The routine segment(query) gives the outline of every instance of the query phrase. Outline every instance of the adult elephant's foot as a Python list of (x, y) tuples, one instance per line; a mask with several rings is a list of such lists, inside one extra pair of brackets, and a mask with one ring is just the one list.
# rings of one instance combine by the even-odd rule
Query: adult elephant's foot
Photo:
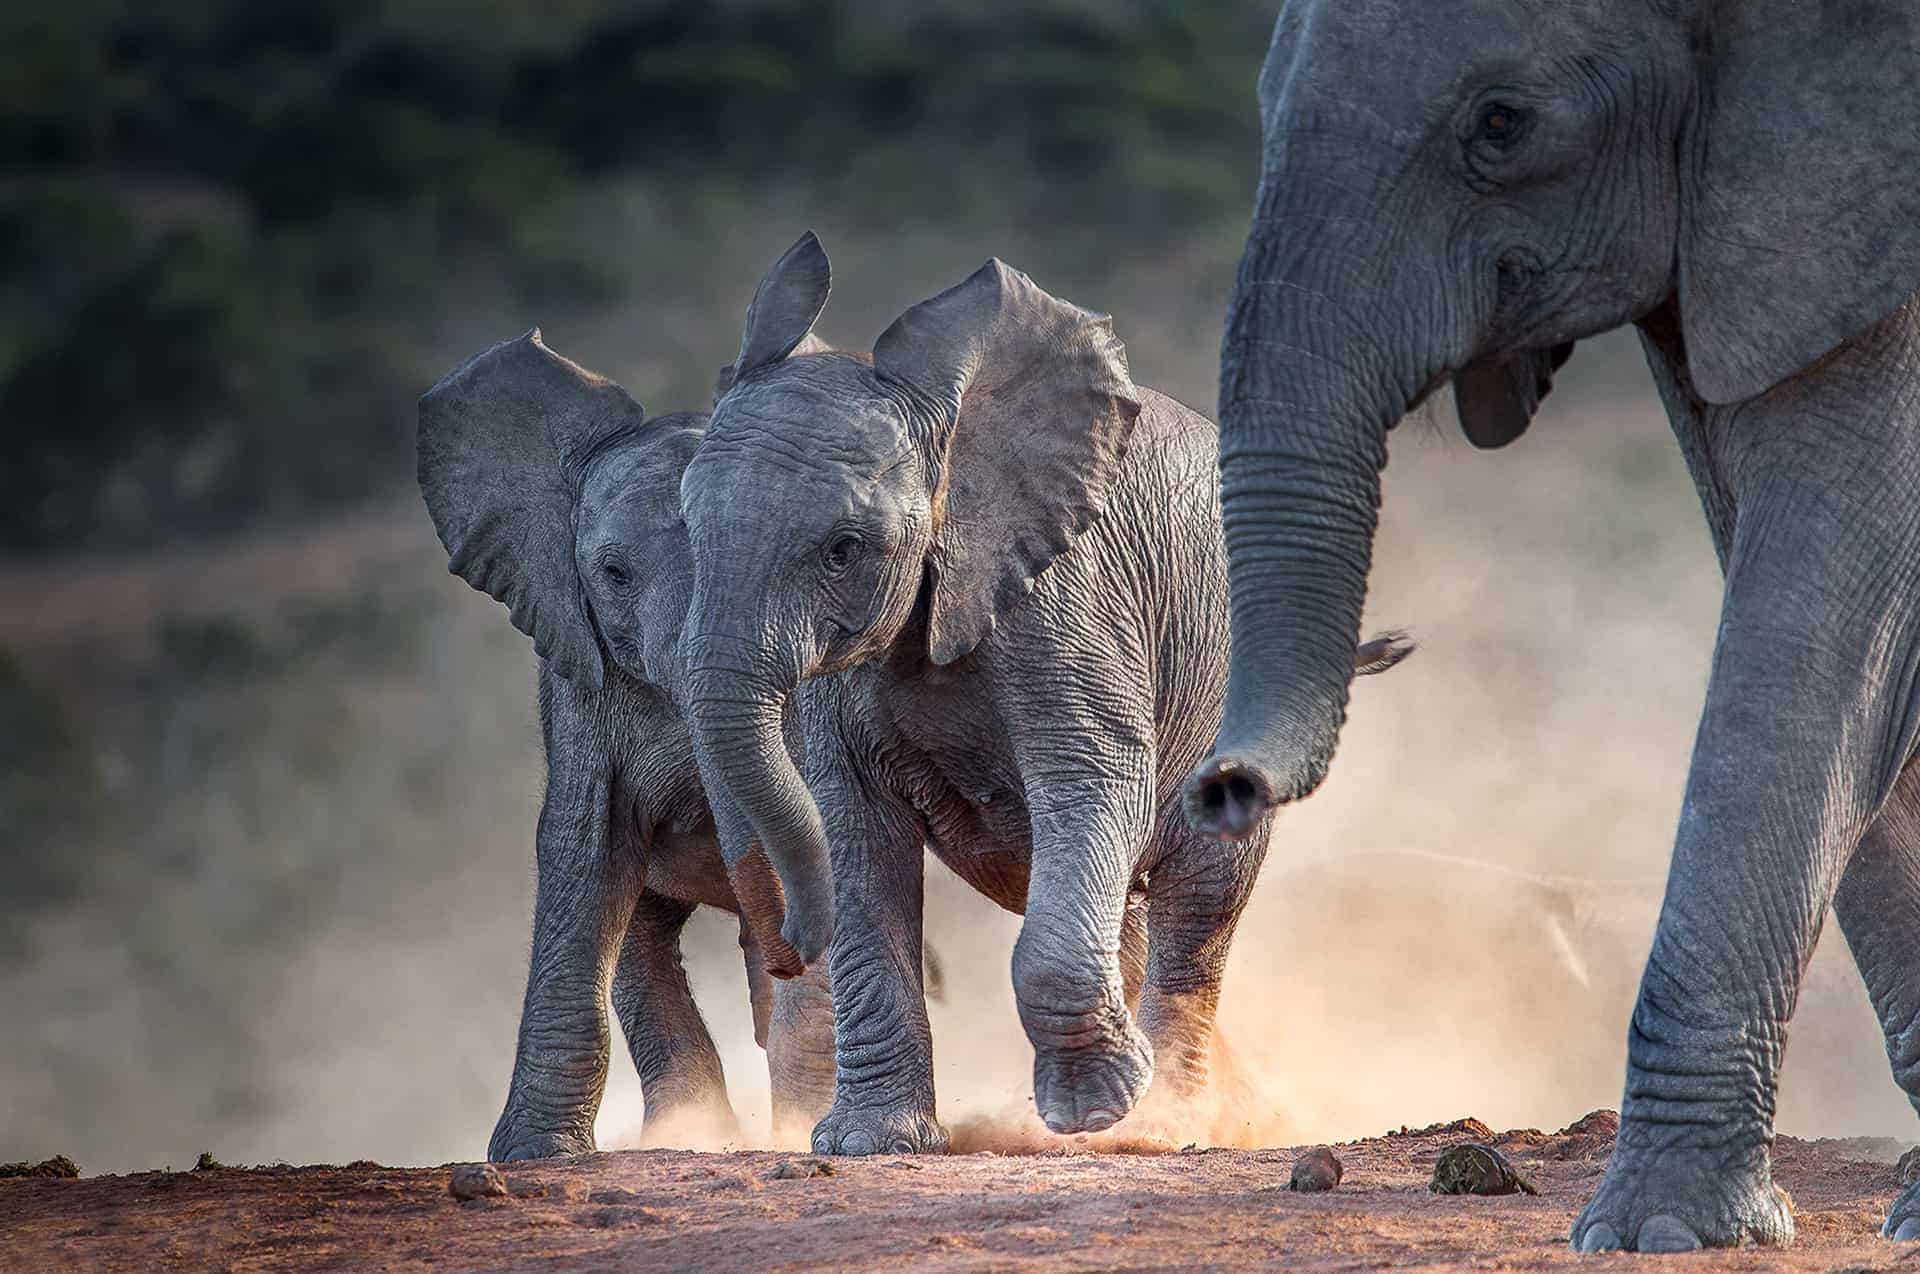
[(595, 1153), (596, 1147), (591, 1137), (572, 1132), (535, 1132), (511, 1127), (503, 1122), (493, 1133), (488, 1149), (488, 1161), (496, 1163), (516, 1162)]
[(1920, 1181), (1916, 1181), (1905, 1189), (1895, 1200), (1889, 1212), (1888, 1218), (1881, 1231), (1882, 1237), (1898, 1241), (1920, 1240)]
[(1036, 1051), (1034, 1070), (1034, 1098), (1037, 1111), (1049, 1130), (1057, 1134), (1101, 1131), (1114, 1125), (1131, 1112), (1149, 1088), (1154, 1074), (1154, 1053), (1146, 1037), (1128, 1020), (1101, 1042), (1070, 1049)]
[(900, 1153), (944, 1154), (949, 1146), (949, 1135), (930, 1110), (917, 1104), (876, 1108), (854, 1108), (837, 1104), (813, 1129), (812, 1150), (818, 1154), (858, 1156)]
[(1633, 1250), (1645, 1253), (1667, 1253), (1744, 1244), (1784, 1245), (1792, 1242), (1796, 1230), (1787, 1198), (1772, 1182), (1766, 1152), (1744, 1153), (1730, 1164), (1726, 1152), (1678, 1147), (1632, 1146), (1625, 1144), (1631, 1130), (1625, 1126), (1599, 1190), (1572, 1227), (1571, 1243), (1578, 1252)]

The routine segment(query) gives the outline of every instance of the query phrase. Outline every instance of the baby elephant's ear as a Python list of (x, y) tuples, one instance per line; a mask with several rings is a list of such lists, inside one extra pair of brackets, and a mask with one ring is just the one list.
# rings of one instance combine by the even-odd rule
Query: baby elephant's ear
[(905, 312), (873, 347), (876, 373), (912, 388), (931, 418), (920, 421), (938, 476), (929, 641), (934, 662), (948, 664), (977, 647), (1006, 612), (1030, 592), (1038, 575), (1105, 511), (1142, 403), (1110, 319), (1046, 294), (1025, 275), (994, 259), (961, 284)]
[[(719, 402), (732, 387), (737, 377), (736, 363), (728, 363), (718, 370), (712, 396), (712, 403), (716, 407)], [(832, 351), (833, 347), (810, 331), (786, 357), (791, 358)]]
[(645, 413), (618, 385), (581, 368), (545, 347), (538, 330), (491, 348), (452, 372), (419, 400), (418, 480), (453, 573), (508, 606), (513, 625), (533, 638), (536, 650), (563, 677), (597, 690), (604, 682), (604, 665), (574, 562), (574, 519), (581, 470), (592, 449), (615, 434), (641, 425)]
[(762, 279), (747, 312), (739, 353), (734, 365), (736, 377), (787, 358), (805, 340), (826, 303), (831, 289), (831, 267), (825, 251), (812, 231), (808, 231), (785, 252)]

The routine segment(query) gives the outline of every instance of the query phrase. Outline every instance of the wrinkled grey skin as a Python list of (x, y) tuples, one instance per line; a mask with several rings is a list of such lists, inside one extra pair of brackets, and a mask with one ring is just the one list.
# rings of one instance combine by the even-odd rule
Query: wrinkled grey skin
[[(1698, 487), (1726, 580), (1721, 624), (1659, 928), (1632, 1021), (1621, 1139), (1606, 1176), (1571, 1233), (1576, 1247), (1657, 1250), (1790, 1239), (1793, 1223), (1769, 1176), (1775, 1079), (1803, 971), (1831, 899), (1881, 1017), (1898, 1082), (1920, 1100), (1920, 780), (1913, 765), (1920, 714), (1920, 306), (1909, 299), (1920, 282), (1920, 10), (1893, 0), (1293, 0), (1280, 16), (1259, 88), (1265, 135), (1262, 184), (1223, 339), (1221, 394), (1224, 513), (1233, 598), (1233, 667), (1217, 750), (1187, 784), (1194, 826), (1232, 837), (1319, 784), (1341, 728), (1377, 513), (1387, 429), (1449, 378), (1470, 440), (1493, 448), (1519, 435), (1575, 339), (1634, 322)], [(1908, 1193), (1888, 1221), (1896, 1237), (1920, 1235), (1920, 1199)]]
[[(857, 1154), (943, 1150), (918, 968), (923, 843), (983, 894), (1026, 917), (1011, 962), (1019, 1013), (1035, 1052), (1034, 1102), (1048, 1127), (1060, 1133), (1105, 1129), (1132, 1110), (1156, 1075), (1170, 1100), (1192, 1096), (1207, 1083), (1214, 1013), (1228, 945), (1265, 850), (1265, 822), (1228, 844), (1192, 833), (1179, 813), (1176, 785), (1213, 739), (1225, 675), (1226, 601), (1212, 422), (1160, 394), (1134, 387), (1108, 320), (1054, 299), (999, 262), (900, 317), (865, 356), (795, 352), (827, 300), (831, 271), (809, 233), (766, 276), (749, 310), (736, 381), (721, 399), (682, 486), (696, 575), (686, 634), (694, 741), (709, 790), (725, 790), (784, 873), (787, 940), (809, 960), (830, 932), (839, 1053), (834, 1107), (813, 1133), (816, 1152)], [(1130, 894), (1147, 898), (1147, 940), (1137, 1018), (1129, 1010), (1121, 937)], [(807, 682), (805, 779), (786, 764), (778, 729), (784, 704)], [(801, 915), (791, 900), (819, 895), (785, 878), (785, 869), (819, 871), (831, 860), (832, 914)], [(1364, 657), (1390, 664), (1402, 651), (1383, 647)]]
[(738, 915), (757, 1040), (768, 1050), (776, 1131), (810, 1127), (832, 1099), (832, 1022), (824, 970), (777, 986), (768, 973), (800, 974), (801, 964), (779, 941), (780, 896), (762, 857), (750, 851), (724, 862), (680, 701), (683, 683), (677, 644), (693, 582), (679, 499), (680, 480), (706, 425), (703, 413), (648, 419), (623, 390), (549, 351), (535, 331), (472, 358), (423, 397), (420, 410), (420, 483), (456, 574), (507, 603), (540, 652), (539, 694), (548, 776), (536, 839), (538, 883), (528, 984), (509, 1096), (487, 1151), (494, 1162), (590, 1152), (609, 1056), (608, 994), (642, 1080), (647, 1138), (684, 1129), (736, 1130), (718, 1054), (689, 991), (678, 948), (681, 928), (700, 904)]

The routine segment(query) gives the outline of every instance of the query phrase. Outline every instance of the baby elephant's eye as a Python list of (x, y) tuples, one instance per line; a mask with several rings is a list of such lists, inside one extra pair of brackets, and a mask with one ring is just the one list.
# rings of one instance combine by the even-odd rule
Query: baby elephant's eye
[(1497, 149), (1505, 149), (1515, 144), (1525, 132), (1528, 120), (1524, 110), (1506, 103), (1492, 102), (1482, 107), (1476, 123), (1476, 140)]
[(607, 562), (602, 565), (601, 569), (603, 574), (610, 584), (617, 588), (624, 588), (632, 581), (627, 569), (615, 562)]
[(829, 541), (823, 555), (823, 565), (830, 574), (838, 575), (852, 565), (861, 547), (860, 536), (851, 532), (841, 532)]

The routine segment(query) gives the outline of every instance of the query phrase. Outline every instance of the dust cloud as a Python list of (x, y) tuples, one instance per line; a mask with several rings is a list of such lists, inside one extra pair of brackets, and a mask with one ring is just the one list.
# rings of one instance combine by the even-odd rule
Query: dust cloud
[[(0, 914), (0, 1160), (69, 1153), (91, 1172), (186, 1165), (204, 1148), (225, 1162), (443, 1162), (480, 1156), (506, 1091), (526, 959), (540, 771), (530, 651), (496, 606), (449, 577), (423, 512), (405, 503), (346, 521), (165, 559), (0, 568), (0, 640), (37, 702), (52, 703), (88, 758), (69, 794), (88, 817), (56, 817), (4, 853), (56, 860), (67, 884)], [(1394, 436), (1367, 623), (1413, 628), (1422, 649), (1401, 668), (1358, 685), (1341, 753), (1322, 792), (1284, 816), (1233, 951), (1220, 1020), (1248, 1084), (1210, 1118), (1177, 1130), (1115, 1128), (1105, 1148), (1332, 1141), (1472, 1114), (1495, 1126), (1556, 1126), (1619, 1099), (1628, 1009), (1653, 926), (1714, 632), (1720, 581), (1693, 493), (1630, 337), (1584, 343), (1531, 433), (1503, 453), (1475, 453), (1452, 426), (1405, 425)], [(1011, 245), (905, 233), (882, 245), (834, 244), (838, 277), (824, 336), (861, 346), (904, 304), (942, 288), (997, 251), (1064, 296), (1113, 313), (1139, 380), (1208, 407), (1221, 306), (1236, 246), (1226, 234), (1147, 263), (1076, 262), (1052, 272)], [(1032, 1117), (1030, 1058), (1008, 984), (1017, 923), (929, 864), (927, 933), (944, 961), (948, 1000), (932, 1008), (941, 1114), (965, 1144), (1055, 1144)], [(1913, 1135), (1912, 1113), (1891, 1082), (1876, 1026), (1837, 932), (1828, 932), (1811, 976), (1785, 1078), (1779, 1126), (1795, 1135)], [(554, 346), (621, 379), (658, 412), (691, 405), (738, 338), (736, 304), (791, 233), (745, 247), (709, 300), (676, 297), (612, 323), (547, 323)], [(745, 1145), (769, 1143), (767, 1084), (730, 917), (701, 913), (686, 931), (689, 974), (725, 1062)], [(640, 1144), (640, 1088), (618, 1037), (598, 1134), (608, 1147)], [(547, 316), (513, 315), (473, 336), (475, 348)]]

